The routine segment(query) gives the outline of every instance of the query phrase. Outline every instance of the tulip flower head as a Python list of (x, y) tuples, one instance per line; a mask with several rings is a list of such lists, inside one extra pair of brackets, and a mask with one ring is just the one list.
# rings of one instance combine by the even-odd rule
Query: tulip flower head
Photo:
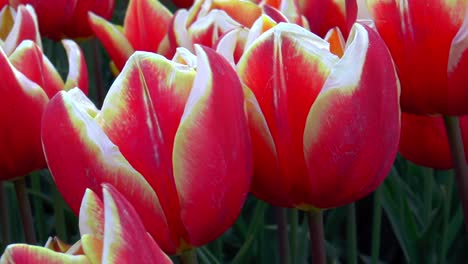
[(254, 158), (254, 176), (251, 191), (260, 198), (276, 206), (300, 208), (304, 209), (337, 207), (360, 199), (377, 188), (389, 171), (397, 151), (400, 127), (399, 84), (389, 52), (376, 32), (365, 25), (355, 24), (348, 39), (347, 47), (341, 59), (331, 53), (327, 42), (306, 30), (294, 24), (281, 23), (261, 35), (247, 48), (237, 65), (239, 75), (247, 89), (246, 96)]
[(1, 16), (5, 17), (10, 11), (13, 18), (12, 25), (0, 51), (0, 69), (2, 73), (2, 80), (0, 87), (2, 92), (0, 112), (0, 120), (4, 125), (0, 133), (0, 179), (5, 180), (23, 176), (37, 169), (46, 167), (40, 137), (40, 127), (43, 111), (50, 98), (59, 91), (73, 87), (78, 86), (86, 93), (88, 88), (87, 77), (87, 70), (83, 55), (77, 44), (69, 40), (63, 40), (69, 62), (69, 73), (65, 83), (52, 64), (42, 52), (40, 44), (34, 10), (29, 6), (19, 6), (16, 13), (8, 7), (3, 8)]
[(10, 0), (9, 2), (11, 6), (16, 7), (23, 4), (29, 4), (33, 6), (37, 13), (41, 34), (56, 40), (64, 38), (85, 38), (92, 35), (92, 31), (87, 20), (88, 12), (92, 12), (99, 15), (104, 18), (109, 19), (112, 15), (115, 3), (115, 0), (30, 0)]
[(239, 214), (249, 189), (251, 176), (251, 148), (244, 108), (244, 100), (240, 81), (234, 69), (223, 57), (210, 48), (196, 46), (196, 56), (186, 50), (175, 57), (180, 62), (191, 62), (187, 65), (168, 60), (162, 56), (153, 53), (137, 52), (130, 58), (110, 89), (100, 111), (78, 90), (58, 93), (50, 102), (45, 112), (42, 125), (42, 140), (47, 162), (58, 188), (71, 208), (77, 213), (80, 199), (87, 187), (99, 193), (101, 183), (109, 182), (133, 204), (149, 232), (165, 252), (172, 254), (211, 242), (232, 225)]
[(451, 1), (445, 0), (437, 0), (421, 1), (415, 0), (395, 1), (385, 1), (367, 0), (370, 13), (374, 20), (380, 34), (388, 46), (396, 65), (402, 87), (401, 105), (403, 111), (416, 114), (468, 115), (468, 74), (468, 38), (466, 33), (468, 29), (468, 1), (464, 0)]
[(47, 263), (134, 263), (136, 258), (143, 261), (142, 263), (167, 264), (172, 263), (169, 257), (163, 253), (151, 236), (147, 234), (142, 222), (132, 205), (115, 188), (108, 184), (104, 184), (102, 188), (102, 201), (97, 194), (87, 188), (81, 205), (79, 222), (80, 226), (81, 240), (71, 247), (56, 239), (48, 241), (45, 247), (21, 244), (9, 245), (0, 259), (0, 264)]

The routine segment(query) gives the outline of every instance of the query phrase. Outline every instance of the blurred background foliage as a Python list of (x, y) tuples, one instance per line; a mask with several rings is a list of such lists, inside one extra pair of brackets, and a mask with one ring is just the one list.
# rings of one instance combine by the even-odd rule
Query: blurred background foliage
[[(354, 263), (352, 254), (357, 254), (357, 263), (465, 263), (468, 258), (468, 245), (463, 229), (463, 215), (457, 195), (452, 171), (440, 171), (418, 166), (398, 156), (388, 177), (376, 192), (354, 204), (325, 211), (324, 218), (326, 245), (329, 263)], [(283, 209), (275, 208), (249, 195), (242, 212), (234, 226), (215, 241), (197, 250), (200, 263), (279, 263), (279, 252), (275, 214), (286, 213), (288, 221), (290, 263), (310, 263), (310, 251), (307, 218), (304, 213), (296, 209)], [(28, 191), (33, 210), (34, 224), (39, 245), (44, 245), (49, 236), (57, 236), (69, 243), (73, 243), (79, 239), (77, 218), (66, 204), (58, 191), (48, 170), (42, 170), (27, 176)], [(91, 38), (79, 43), (85, 54), (88, 67), (90, 84), (90, 98), (99, 107), (114, 78), (109, 67), (109, 58), (98, 40)], [(4, 225), (1, 232), (7, 232), (9, 241), (0, 245), (1, 253), (7, 244), (25, 241), (19, 216), (17, 203), (12, 182), (4, 182), (0, 188), (4, 189), (7, 201), (11, 226), (6, 231)], [(63, 77), (69, 72), (65, 52), (61, 44), (44, 38), (44, 51)], [(122, 25), (128, 0), (117, 0), (112, 22)], [(169, 1), (160, 1), (174, 12), (175, 6)], [(355, 235), (356, 245), (352, 242)], [(174, 258), (175, 264), (179, 260)]]

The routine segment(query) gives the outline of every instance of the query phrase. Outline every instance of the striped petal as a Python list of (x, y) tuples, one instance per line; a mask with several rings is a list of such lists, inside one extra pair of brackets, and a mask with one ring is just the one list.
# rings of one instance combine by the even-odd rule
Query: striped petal
[(263, 3), (262, 4), (270, 5), (278, 10), (287, 18), (289, 22), (297, 24), (303, 27), (302, 22), (302, 17), (301, 12), (299, 9), (298, 4), (296, 0), (283, 0), (279, 1), (275, 0), (265, 0), (261, 2)]
[(306, 17), (309, 23), (310, 30), (323, 38), (329, 30), (335, 27), (339, 27), (346, 40), (354, 22), (356, 21), (358, 9), (356, 0), (298, 0), (299, 8), (304, 16)]
[(86, 95), (88, 92), (88, 72), (86, 62), (83, 53), (77, 43), (71, 40), (61, 40), (67, 54), (69, 69), (67, 77), (64, 88), (66, 90), (76, 87), (80, 88)]
[(86, 189), (85, 194), (83, 198), (79, 212), (79, 228), (81, 236), (88, 234), (92, 235), (98, 239), (102, 239), (104, 232), (104, 207), (102, 202), (98, 196), (90, 189)]
[[(266, 197), (268, 192), (273, 194), (273, 190), (262, 190), (263, 186), (282, 186), (275, 191), (279, 197), (290, 197), (289, 201), (282, 201), (281, 206), (292, 206), (302, 198), (303, 186), (307, 185), (307, 172), (303, 154), (303, 137), (307, 114), (319, 92), (337, 58), (328, 51), (328, 43), (299, 26), (292, 24), (280, 23), (256, 39), (247, 49), (238, 64), (238, 73), (243, 82), (254, 94), (264, 115), (276, 148), (276, 154), (280, 163), (278, 172), (273, 175), (255, 174), (255, 181), (260, 189), (252, 191), (262, 197)], [(254, 166), (269, 166), (267, 161), (262, 160), (264, 156), (255, 156)], [(277, 201), (277, 197), (271, 197), (265, 201), (272, 202)], [(268, 141), (254, 146), (269, 146)], [(253, 152), (265, 153), (271, 150), (264, 149)], [(270, 171), (265, 168), (254, 168), (258, 171)], [(252, 136), (265, 139), (263, 135), (254, 135)], [(251, 128), (257, 124), (250, 124)]]
[(244, 108), (244, 100), (240, 81), (235, 71), (228, 61), (211, 49), (196, 45), (196, 52), (198, 59), (197, 74), (189, 97), (175, 139), (173, 157), (174, 175), (182, 207), (182, 218), (193, 245), (200, 246), (214, 240), (233, 224), (239, 214), (248, 193), (251, 179), (251, 148)]
[(0, 92), (2, 95), (0, 98), (0, 122), (4, 125), (0, 131), (0, 176), (2, 180), (23, 176), (31, 171), (45, 167), (45, 163), (40, 140), (40, 126), (42, 114), (48, 101), (47, 95), (37, 84), (31, 81), (21, 73), (15, 69), (6, 56), (4, 52), (0, 48), (0, 71), (2, 75), (0, 86)]
[(135, 50), (156, 52), (160, 44), (167, 33), (172, 17), (171, 12), (162, 4), (157, 0), (130, 0), (127, 9), (124, 24), (124, 34), (132, 45)]
[(399, 84), (390, 55), (385, 45), (376, 32), (364, 25), (355, 24), (348, 41), (348, 46), (342, 59), (335, 65), (322, 90), (308, 113), (304, 136), (304, 151), (310, 182), (306, 203), (319, 208), (327, 208), (339, 206), (355, 201), (374, 191), (388, 173), (395, 157), (398, 144), (400, 125), (399, 94)]
[(104, 227), (104, 239), (102, 259), (102, 263), (132, 263), (138, 260), (144, 260), (145, 263), (153, 263), (157, 264), (172, 263), (169, 257), (162, 252), (151, 236), (146, 235), (146, 231), (144, 226), (133, 206), (115, 188), (108, 184), (103, 184), (104, 215), (105, 220)]
[(256, 4), (250, 1), (242, 0), (235, 1), (229, 0), (213, 0), (211, 9), (217, 9), (225, 11), (230, 17), (244, 26), (250, 28), (255, 21), (262, 13), (262, 9)]
[(229, 31), (224, 34), (220, 37), (215, 45), (216, 51), (222, 55), (234, 66), (238, 61), (242, 55), (244, 51), (246, 41), (249, 34), (249, 30), (242, 28), (236, 28)]
[(103, 246), (103, 238), (96, 238), (95, 236), (88, 234), (86, 234), (81, 237), (82, 245), (84, 253), (87, 257), (91, 264), (101, 264), (102, 262)]
[(136, 52), (129, 60), (119, 76), (110, 89), (103, 105), (102, 110), (97, 119), (110, 139), (117, 145), (122, 153), (134, 168), (142, 174), (157, 194), (167, 220), (171, 225), (171, 239), (177, 243), (181, 239), (189, 243), (188, 237), (180, 216), (180, 206), (172, 170), (172, 163), (171, 159), (175, 135), (195, 76), (195, 71), (190, 67), (172, 62), (159, 55), (145, 52)]
[(39, 46), (35, 43), (29, 40), (23, 41), (9, 57), (10, 62), (21, 72), (28, 78), (42, 87), (49, 98), (50, 98), (58, 92), (63, 89), (64, 85), (60, 75), (52, 64), (42, 52)]
[(63, 32), (66, 37), (74, 39), (77, 38), (85, 38), (91, 36), (93, 32), (89, 25), (87, 20), (88, 12), (92, 12), (106, 19), (110, 19), (114, 10), (115, 0), (88, 0), (86, 1), (78, 0), (74, 9), (73, 14), (70, 20), (65, 27)]
[(200, 18), (193, 23), (188, 29), (188, 33), (193, 43), (199, 44), (210, 47), (214, 48), (215, 44), (219, 38), (221, 36), (225, 33), (236, 28), (240, 28), (241, 24), (231, 18), (225, 11), (217, 10), (212, 10), (209, 14)]
[[(48, 165), (58, 188), (73, 211), (78, 214), (81, 199), (88, 188), (99, 194), (101, 193), (101, 183), (107, 182), (112, 184), (124, 194), (135, 206), (149, 232), (157, 238), (163, 248), (170, 252), (174, 252), (175, 248), (169, 238), (168, 227), (157, 196), (143, 176), (131, 166), (118, 149), (109, 139), (93, 118), (97, 114), (89, 106), (90, 102), (84, 100), (85, 96), (79, 89), (75, 88), (67, 92), (61, 92), (52, 98), (45, 111), (42, 124), (42, 141)], [(74, 148), (73, 152), (68, 151)]]
[[(454, 72), (458, 64), (463, 73), (466, 69), (465, 62), (459, 60), (460, 56), (453, 56), (457, 51), (453, 51), (449, 66), (449, 59), (451, 47), (454, 38), (461, 27), (468, 7), (468, 0), (439, 0), (417, 1), (412, 0), (400, 1), (384, 1), (368, 0), (369, 10), (374, 19), (380, 34), (388, 46), (396, 65), (402, 87), (401, 103), (403, 111), (418, 114), (441, 114), (464, 115), (468, 114), (468, 106), (465, 99), (467, 95), (466, 86), (462, 88), (455, 85), (448, 89), (447, 71), (448, 69), (452, 84), (457, 83), (457, 79), (461, 74)], [(465, 81), (466, 74), (462, 73)]]
[(88, 257), (82, 255), (76, 256), (55, 252), (52, 250), (43, 247), (21, 244), (14, 244), (7, 247), (0, 260), (0, 264), (22, 264), (26, 263), (45, 264), (85, 264), (90, 263), (87, 258)]
[(121, 70), (125, 64), (126, 61), (135, 50), (129, 41), (121, 31), (118, 26), (114, 25), (103, 18), (92, 13), (89, 13), (88, 17), (89, 23), (93, 31), (96, 36), (101, 42), (111, 58), (118, 70)]
[[(14, 22), (15, 13), (14, 9), (8, 6), (1, 6), (0, 4), (0, 46), (3, 46), (2, 41), (7, 38), (7, 37), (13, 26)], [(0, 0), (1, 3), (2, 0)]]
[(13, 26), (7, 37), (4, 41), (2, 48), (7, 55), (10, 55), (23, 40), (29, 40), (33, 41), (42, 48), (42, 45), (38, 27), (37, 18), (33, 8), (29, 5), (26, 6), (20, 5), (17, 10)]
[[(446, 132), (442, 116), (430, 116), (416, 115), (402, 112), (401, 134), (399, 146), (399, 151), (402, 156), (416, 164), (437, 169), (452, 169), (452, 164), (451, 155)], [(460, 124), (462, 131), (462, 135), (464, 142), (465, 153), (468, 153), (468, 117), (460, 117)]]

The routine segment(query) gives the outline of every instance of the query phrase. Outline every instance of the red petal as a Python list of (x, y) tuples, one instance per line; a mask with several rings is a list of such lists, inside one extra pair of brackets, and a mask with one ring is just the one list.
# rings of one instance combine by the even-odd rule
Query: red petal
[(196, 246), (200, 246), (214, 240), (233, 224), (239, 214), (249, 190), (252, 170), (251, 163), (251, 149), (246, 119), (243, 105), (244, 101), (241, 84), (235, 71), (228, 61), (211, 49), (196, 45), (198, 61), (197, 74), (176, 135), (173, 155), (174, 175), (182, 207), (182, 218), (190, 236), (190, 241)]
[(88, 92), (88, 72), (86, 62), (83, 53), (77, 43), (71, 40), (62, 40), (62, 44), (64, 45), (67, 55), (68, 59), (69, 70), (64, 88), (66, 90), (76, 87), (80, 88), (86, 95)]
[(130, 263), (135, 262), (136, 258), (140, 259), (149, 264), (152, 263), (172, 263), (169, 257), (165, 255), (150, 236), (146, 235), (146, 230), (139, 216), (129, 201), (112, 186), (104, 183), (103, 188), (104, 215), (105, 213), (104, 241), (102, 259), (105, 263)]
[(79, 227), (81, 236), (88, 234), (92, 235), (97, 239), (102, 239), (104, 234), (104, 206), (98, 195), (94, 193), (91, 189), (86, 189), (81, 205), (79, 212)]
[(2, 180), (22, 176), (34, 170), (45, 167), (45, 163), (40, 140), (40, 127), (41, 117), (48, 100), (47, 96), (43, 90), (35, 83), (26, 78), (23, 74), (14, 69), (1, 49), (0, 50), (0, 71), (2, 74), (2, 80), (0, 84), (0, 92), (2, 95), (0, 98), (0, 121), (3, 126), (0, 130), (0, 176)]
[(134, 49), (129, 41), (119, 29), (118, 27), (114, 25), (102, 18), (90, 12), (88, 16), (89, 23), (94, 32), (96, 36), (102, 43), (108, 53), (118, 69), (121, 70), (125, 64), (126, 61), (134, 51)]
[(2, 48), (7, 55), (11, 54), (16, 48), (23, 40), (30, 40), (34, 42), (41, 47), (41, 40), (38, 28), (37, 18), (33, 8), (31, 6), (27, 6), (19, 5), (15, 18), (14, 24), (8, 36), (4, 41)]
[(374, 191), (387, 175), (395, 157), (398, 144), (400, 127), (399, 85), (390, 54), (385, 45), (376, 32), (366, 26), (355, 24), (348, 41), (348, 46), (342, 59), (333, 69), (324, 86), (309, 112), (304, 133), (304, 151), (310, 182), (306, 203), (319, 208), (327, 208), (339, 206), (355, 201)]
[(93, 13), (102, 17), (105, 19), (110, 19), (114, 10), (115, 0), (86, 0), (88, 1), (78, 0), (76, 6), (74, 9), (73, 15), (70, 20), (67, 24), (64, 29), (64, 33), (67, 38), (82, 38), (91, 36), (93, 32), (89, 25), (87, 17), (88, 17), (88, 12), (93, 12)]
[(157, 0), (130, 0), (127, 9), (124, 24), (124, 34), (130, 42), (135, 50), (149, 51), (156, 52), (160, 44), (167, 33), (172, 17), (171, 12)]
[[(403, 111), (418, 114), (456, 114), (460, 115), (468, 114), (468, 106), (465, 99), (467, 95), (466, 86), (461, 89), (452, 86), (453, 90), (449, 90), (447, 80), (448, 63), (451, 44), (464, 19), (468, 5), (467, 1), (426, 0), (428, 1), (369, 1), (369, 8), (380, 34), (386, 43), (396, 64), (402, 87), (401, 103)], [(454, 113), (455, 108), (463, 111)], [(460, 69), (466, 69), (465, 65)]]
[[(166, 251), (175, 252), (174, 246), (169, 238), (168, 227), (157, 196), (143, 176), (134, 169), (123, 156), (117, 147), (112, 143), (93, 118), (98, 113), (90, 107), (91, 103), (80, 90), (75, 88), (67, 92), (61, 92), (52, 98), (45, 111), (42, 126), (42, 140), (47, 161), (50, 170), (58, 188), (74, 212), (78, 213), (80, 202), (87, 188), (91, 189), (99, 195), (101, 191), (101, 183), (111, 183), (123, 193), (135, 206), (149, 232), (156, 237)], [(70, 152), (71, 147), (74, 151)]]

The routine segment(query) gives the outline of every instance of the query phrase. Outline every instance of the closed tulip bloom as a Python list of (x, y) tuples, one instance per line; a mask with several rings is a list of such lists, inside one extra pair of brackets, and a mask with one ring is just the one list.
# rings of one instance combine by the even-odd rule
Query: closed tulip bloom
[(352, 202), (363, 197), (376, 189), (388, 173), (397, 152), (400, 128), (399, 85), (390, 55), (385, 45), (377, 33), (365, 25), (355, 24), (351, 32), (344, 55), (341, 59), (331, 53), (327, 42), (306, 30), (292, 24), (280, 23), (257, 38), (247, 49), (237, 65), (239, 75), (246, 87), (246, 96), (254, 158), (254, 176), (251, 191), (260, 198), (276, 206), (303, 208), (332, 208)]
[[(437, 169), (450, 169), (453, 167), (447, 134), (442, 116), (432, 116), (416, 115), (402, 112), (401, 137), (399, 147), (399, 151), (402, 156), (416, 164)], [(465, 153), (468, 153), (468, 117), (464, 116), (459, 119), (464, 145)]]
[(78, 264), (99, 263), (134, 263), (138, 260), (150, 264), (168, 264), (172, 262), (168, 256), (163, 253), (152, 237), (148, 235), (141, 220), (132, 205), (115, 188), (108, 184), (104, 184), (102, 190), (102, 199), (88, 188), (83, 198), (80, 209), (80, 226), (81, 240), (72, 246), (68, 246), (56, 239), (50, 242), (44, 247), (21, 244), (14, 244), (7, 247), (0, 260), (0, 264), (16, 264), (35, 263), (39, 264), (60, 263), (74, 263)]
[(147, 229), (165, 252), (172, 254), (210, 242), (232, 225), (239, 214), (249, 189), (251, 176), (251, 148), (244, 108), (244, 100), (240, 81), (235, 71), (227, 61), (213, 50), (197, 46), (195, 56), (186, 50), (175, 57), (181, 62), (189, 63), (189, 65), (174, 62), (154, 53), (136, 52), (130, 59), (111, 87), (100, 111), (78, 90), (60, 93), (52, 99), (46, 110), (42, 125), (42, 140), (47, 162), (59, 190), (74, 211), (78, 212), (80, 198), (87, 187), (99, 194), (101, 183), (108, 182), (115, 186), (135, 207)]
[(378, 31), (388, 46), (396, 65), (402, 87), (401, 104), (403, 111), (416, 114), (468, 115), (468, 74), (468, 64), (467, 39), (468, 22), (467, 15), (468, 1), (464, 0), (449, 1), (445, 0), (436, 0), (420, 1), (416, 0), (394, 1), (384, 1), (368, 0), (367, 2), (371, 16), (374, 18)]
[[(10, 0), (9, 4), (14, 7), (23, 4), (29, 4), (33, 6), (37, 13), (41, 34), (56, 40), (64, 38), (83, 38), (91, 36), (93, 32), (90, 27), (87, 20), (88, 12), (92, 12), (108, 20), (112, 15), (114, 9), (115, 1), (113, 0), (29, 0)], [(59, 13), (55, 11), (59, 9)]]

